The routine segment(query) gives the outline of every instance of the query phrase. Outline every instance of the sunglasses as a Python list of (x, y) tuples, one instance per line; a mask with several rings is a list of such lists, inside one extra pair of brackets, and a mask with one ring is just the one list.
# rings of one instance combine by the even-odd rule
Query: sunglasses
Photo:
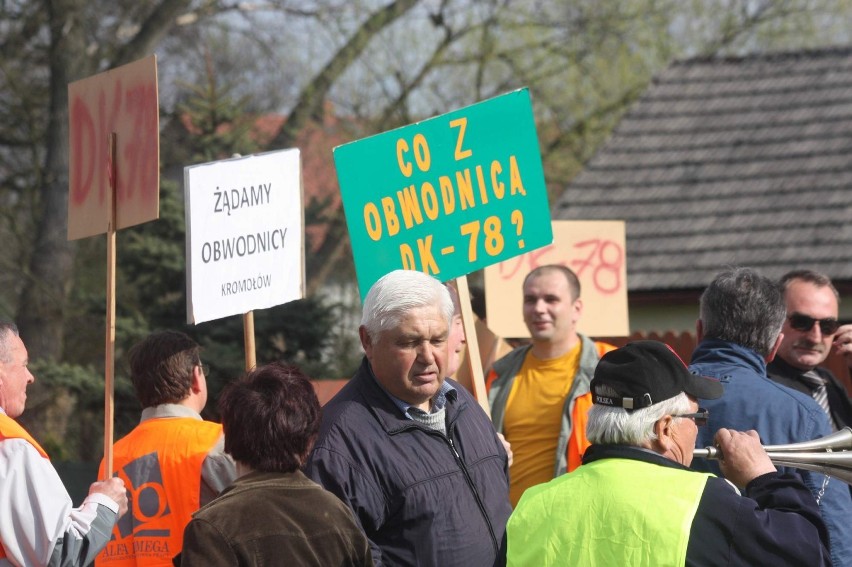
[(813, 327), (814, 323), (818, 323), (820, 330), (823, 335), (831, 335), (835, 333), (840, 326), (840, 322), (834, 318), (816, 319), (812, 317), (798, 313), (794, 313), (788, 317), (791, 327), (796, 330), (804, 332), (810, 331)]
[(702, 426), (706, 425), (709, 418), (709, 410), (699, 407), (699, 411), (695, 413), (672, 415), (672, 417), (686, 418), (691, 419), (695, 422), (696, 426)]

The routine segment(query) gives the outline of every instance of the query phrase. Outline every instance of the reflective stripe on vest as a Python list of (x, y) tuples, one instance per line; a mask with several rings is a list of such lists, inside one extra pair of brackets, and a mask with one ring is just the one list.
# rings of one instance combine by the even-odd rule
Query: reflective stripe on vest
[(707, 480), (712, 475), (683, 470), (627, 459), (610, 458), (594, 461), (548, 483), (530, 488), (525, 492), (507, 525), (507, 565), (544, 567), (559, 565), (628, 565), (632, 567), (670, 565), (684, 565), (692, 522)]
[[(96, 559), (95, 565), (112, 567), (135, 566), (172, 566), (172, 559), (182, 548), (184, 528), (200, 505), (201, 472), (204, 459), (222, 434), (222, 425), (190, 418), (175, 417), (147, 419), (114, 445), (113, 471), (124, 480), (128, 490), (129, 500), (128, 513), (119, 520), (113, 530), (113, 537)], [(99, 477), (103, 478), (103, 462)]]
[[(32, 445), (42, 457), (49, 459), (47, 454), (37, 441), (36, 442), (28, 432), (14, 420), (10, 417), (3, 413), (0, 413), (0, 441), (7, 439), (21, 439), (26, 441)], [(0, 541), (0, 559), (6, 558), (5, 547)]]

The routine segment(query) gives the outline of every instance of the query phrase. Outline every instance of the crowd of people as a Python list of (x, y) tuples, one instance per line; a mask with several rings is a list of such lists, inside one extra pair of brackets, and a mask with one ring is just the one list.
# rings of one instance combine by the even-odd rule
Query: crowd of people
[[(826, 276), (798, 270), (775, 282), (746, 267), (723, 270), (701, 296), (697, 329), (699, 343), (687, 366), (669, 346), (655, 341), (634, 341), (620, 348), (594, 341), (576, 330), (583, 311), (580, 283), (571, 269), (553, 265), (534, 269), (523, 282), (523, 317), (532, 339), (494, 363), (486, 379), (491, 417), (466, 389), (453, 380), (464, 344), (457, 293), (431, 276), (412, 271), (394, 271), (377, 280), (365, 297), (359, 335), (365, 356), (350, 382), (321, 409), (309, 379), (298, 368), (277, 362), (255, 368), (228, 385), (217, 402), (222, 425), (200, 418), (208, 396), (200, 346), (182, 332), (162, 331), (148, 336), (129, 352), (130, 377), (143, 410), (138, 426), (115, 444), (111, 471), (104, 463), (82, 506), (75, 508), (43, 448), (15, 421), (24, 411), (27, 387), (32, 381), (25, 346), (13, 323), (0, 323), (0, 566), (97, 565), (261, 566), (265, 565), (368, 566), (733, 565), (852, 566), (852, 492), (847, 484), (816, 472), (774, 466), (762, 446), (812, 440), (851, 423), (852, 403), (840, 380), (820, 366), (832, 350), (842, 354), (852, 368), (852, 325), (838, 324), (838, 293)], [(693, 449), (713, 445), (724, 455), (718, 462), (693, 458)]]

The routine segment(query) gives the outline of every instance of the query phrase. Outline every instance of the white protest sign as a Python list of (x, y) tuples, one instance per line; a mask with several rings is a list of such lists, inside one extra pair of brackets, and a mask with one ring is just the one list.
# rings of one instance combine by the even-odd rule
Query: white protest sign
[(304, 222), (299, 149), (291, 149), (185, 167), (185, 178), (187, 269), (187, 319), (189, 323), (198, 323), (278, 305), (302, 298), (304, 290)]

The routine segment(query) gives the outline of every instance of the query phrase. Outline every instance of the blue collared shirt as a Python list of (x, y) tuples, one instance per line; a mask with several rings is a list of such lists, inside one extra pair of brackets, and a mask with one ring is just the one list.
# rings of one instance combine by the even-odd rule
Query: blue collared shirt
[[(443, 409), (446, 405), (448, 399), (453, 398), (457, 395), (455, 387), (444, 379), (439, 390), (433, 398), (431, 404), (430, 413), (434, 413)], [(368, 361), (369, 374), (400, 410), (407, 419), (414, 420), (409, 411), (410, 408), (416, 408), (416, 405), (407, 402), (396, 397), (389, 392), (384, 387), (376, 378)]]

